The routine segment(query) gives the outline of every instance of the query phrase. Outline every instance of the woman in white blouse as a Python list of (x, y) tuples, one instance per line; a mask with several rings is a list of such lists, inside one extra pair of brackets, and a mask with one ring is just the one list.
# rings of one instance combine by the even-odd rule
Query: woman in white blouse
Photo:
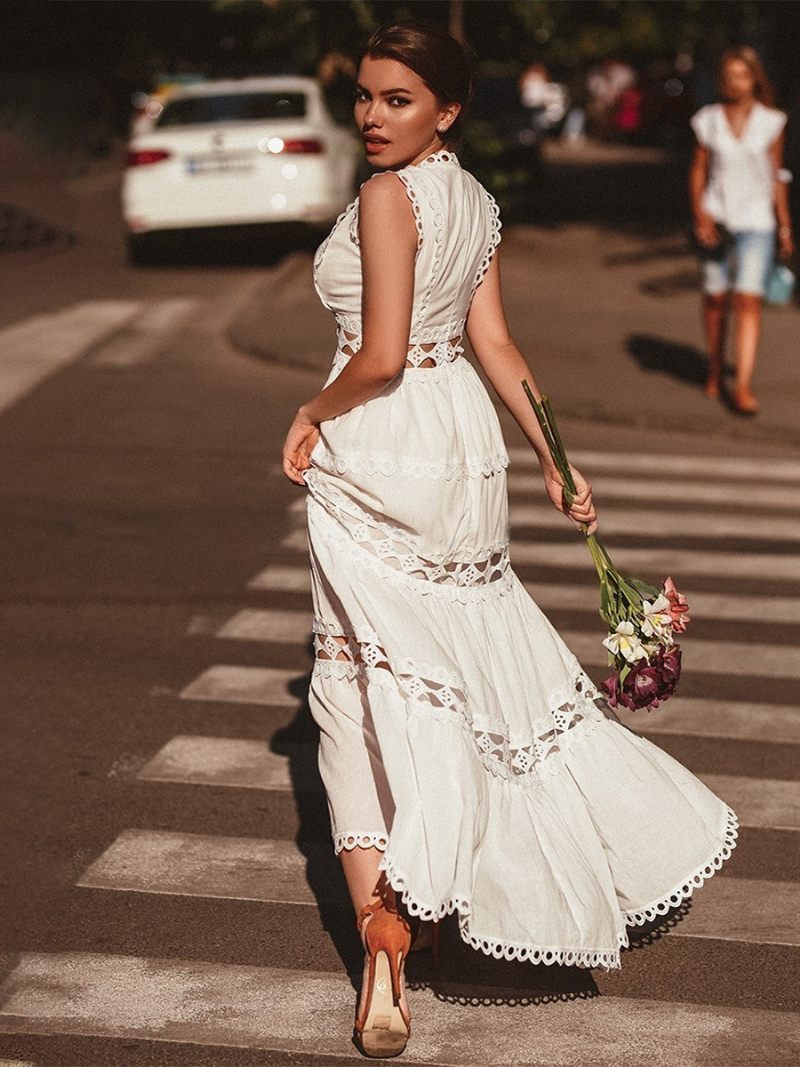
[(735, 344), (736, 365), (735, 384), (730, 400), (735, 411), (752, 415), (760, 407), (751, 389), (761, 324), (761, 311), (767, 275), (776, 255), (787, 260), (794, 249), (786, 183), (792, 175), (782, 167), (786, 114), (772, 106), (773, 92), (756, 51), (744, 46), (725, 50), (719, 64), (717, 79), (720, 102), (701, 107), (689, 120), (697, 138), (689, 182), (696, 238), (703, 249), (703, 308), (709, 360), (705, 394), (718, 399), (724, 363), (725, 339), (729, 290), (733, 290), (733, 305), (736, 313)]

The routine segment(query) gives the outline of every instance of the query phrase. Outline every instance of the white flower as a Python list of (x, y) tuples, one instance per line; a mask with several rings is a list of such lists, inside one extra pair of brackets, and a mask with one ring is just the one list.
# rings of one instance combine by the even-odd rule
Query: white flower
[(641, 628), (644, 635), (656, 637), (666, 644), (672, 644), (672, 618), (669, 610), (670, 602), (664, 594), (660, 594), (653, 602), (644, 600), (642, 606), (643, 616), (641, 622)]
[(625, 660), (632, 663), (639, 659), (648, 658), (647, 653), (639, 637), (635, 632), (633, 624), (630, 620), (622, 620), (617, 627), (602, 643), (614, 655), (621, 654)]

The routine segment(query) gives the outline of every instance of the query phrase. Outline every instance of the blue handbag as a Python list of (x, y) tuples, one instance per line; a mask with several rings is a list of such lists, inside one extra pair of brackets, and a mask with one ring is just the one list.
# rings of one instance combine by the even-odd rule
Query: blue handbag
[(788, 305), (792, 299), (796, 283), (795, 274), (787, 264), (775, 260), (768, 273), (765, 289), (765, 300), (767, 304), (783, 306)]

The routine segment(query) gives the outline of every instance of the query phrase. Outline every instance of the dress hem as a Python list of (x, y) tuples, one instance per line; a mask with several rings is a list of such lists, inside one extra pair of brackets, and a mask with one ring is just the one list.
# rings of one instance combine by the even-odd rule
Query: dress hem
[[(399, 893), (410, 914), (417, 915), (424, 921), (437, 921), (454, 912), (458, 912), (459, 933), (462, 940), (474, 948), (498, 959), (526, 961), (536, 964), (575, 966), (587, 968), (602, 967), (606, 970), (621, 968), (620, 949), (631, 947), (626, 926), (637, 926), (656, 919), (692, 896), (695, 889), (701, 887), (730, 857), (737, 843), (739, 822), (736, 813), (726, 804), (724, 808), (723, 841), (710, 858), (668, 893), (641, 908), (621, 912), (622, 924), (615, 949), (591, 949), (522, 944), (501, 939), (474, 935), (469, 931), (470, 903), (464, 896), (456, 895), (431, 908), (417, 900), (408, 886), (408, 878), (397, 867), (388, 852), (387, 834), (374, 832), (337, 835), (337, 839), (351, 839), (360, 836), (383, 850), (378, 869), (386, 872), (387, 879), (394, 890)], [(378, 844), (379, 839), (387, 840), (386, 846)], [(355, 847), (355, 842), (342, 847)]]

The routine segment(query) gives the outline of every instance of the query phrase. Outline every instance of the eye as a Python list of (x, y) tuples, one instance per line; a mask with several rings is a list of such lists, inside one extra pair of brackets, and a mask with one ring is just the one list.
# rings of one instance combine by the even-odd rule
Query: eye
[(389, 99), (392, 103), (397, 102), (400, 106), (404, 106), (412, 102), (406, 98), (396, 96)]
[(364, 90), (356, 90), (354, 98), (356, 100), (360, 100), (368, 97), (369, 94)]

